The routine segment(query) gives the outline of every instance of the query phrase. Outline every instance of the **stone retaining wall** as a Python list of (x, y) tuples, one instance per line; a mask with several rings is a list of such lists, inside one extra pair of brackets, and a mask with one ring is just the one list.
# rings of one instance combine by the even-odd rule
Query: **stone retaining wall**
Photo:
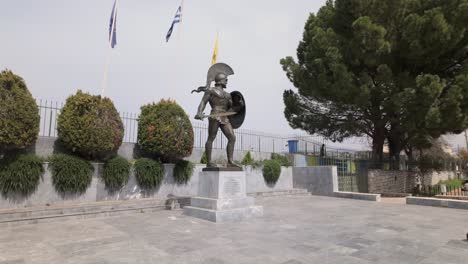
[[(368, 189), (369, 193), (411, 193), (418, 182), (416, 173), (405, 171), (397, 171), (375, 170), (368, 170)], [(452, 179), (456, 177), (455, 173), (451, 171), (445, 171), (439, 172), (433, 171), (422, 176), (420, 179), (421, 184), (426, 185), (433, 185), (437, 184), (441, 181)]]
[(413, 187), (407, 187), (408, 183), (408, 172), (404, 171), (396, 171), (374, 170), (368, 170), (368, 193), (404, 193)]
[(294, 188), (300, 188), (307, 189), (313, 195), (334, 196), (334, 192), (338, 192), (337, 166), (312, 166), (310, 167), (293, 167), (293, 184)]

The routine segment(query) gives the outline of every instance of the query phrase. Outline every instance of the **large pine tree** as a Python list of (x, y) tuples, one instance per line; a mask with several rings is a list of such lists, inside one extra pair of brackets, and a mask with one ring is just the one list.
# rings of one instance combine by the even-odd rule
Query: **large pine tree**
[(468, 128), (468, 0), (329, 0), (316, 15), (311, 14), (305, 26), (304, 33), (297, 50), (297, 63), (291, 56), (281, 60), (284, 71), (297, 89), (284, 91), (285, 117), (293, 128), (300, 128), (310, 133), (317, 133), (338, 141), (350, 136), (368, 135), (372, 140), (375, 165), (381, 162), (384, 143), (388, 141), (391, 153), (397, 160), (400, 151), (428, 147), (431, 139), (450, 132), (458, 133)]

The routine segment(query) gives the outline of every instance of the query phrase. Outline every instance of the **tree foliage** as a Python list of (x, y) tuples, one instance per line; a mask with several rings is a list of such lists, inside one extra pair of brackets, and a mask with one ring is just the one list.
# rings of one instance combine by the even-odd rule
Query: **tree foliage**
[(37, 138), (39, 131), (39, 122), (40, 120), (38, 107), (34, 99), (28, 89), (23, 79), (9, 70), (0, 71), (0, 153), (6, 150), (12, 149), (23, 148), (33, 143)]
[(188, 156), (192, 153), (194, 138), (192, 125), (186, 113), (175, 101), (169, 100), (162, 100), (156, 104), (154, 103), (142, 106), (138, 126), (138, 143), (144, 152), (156, 156), (165, 162), (173, 162)]
[(292, 128), (300, 128), (312, 134), (317, 133), (334, 140), (342, 141), (345, 137), (366, 135), (372, 138), (374, 160), (381, 161), (384, 142), (388, 142), (391, 153), (396, 159), (404, 148), (410, 155), (413, 148), (430, 148), (431, 139), (450, 132), (459, 133), (468, 126), (468, 0), (337, 0), (327, 2), (316, 15), (311, 14), (305, 25), (305, 29), (297, 50), (297, 62), (290, 56), (280, 61), (287, 76), (297, 89), (284, 91), (285, 116)]
[(124, 127), (119, 115), (111, 100), (107, 98), (101, 98), (101, 96), (94, 96), (83, 92), (79, 90), (76, 94), (67, 98), (66, 103), (58, 117), (57, 126), (59, 140), (67, 149), (88, 159), (105, 159), (114, 152), (116, 152), (121, 145), (124, 133)]

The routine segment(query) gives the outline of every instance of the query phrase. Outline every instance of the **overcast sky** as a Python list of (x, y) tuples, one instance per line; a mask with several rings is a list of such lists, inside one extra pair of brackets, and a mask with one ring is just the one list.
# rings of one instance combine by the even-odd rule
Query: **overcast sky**
[[(117, 46), (112, 50), (105, 96), (110, 97), (120, 112), (138, 113), (141, 105), (165, 98), (175, 99), (193, 120), (202, 94), (190, 94), (191, 90), (205, 84), (217, 31), (220, 35), (218, 62), (228, 63), (236, 73), (229, 78), (228, 91), (238, 90), (245, 96), (247, 107), (247, 115), (243, 128), (278, 134), (302, 133), (302, 131), (291, 129), (284, 118), (282, 96), (283, 90), (292, 88), (278, 61), (285, 56), (295, 56), (298, 43), (302, 36), (304, 24), (310, 13), (316, 13), (326, 0), (184, 0), (183, 23), (176, 25), (171, 39), (166, 44), (165, 37), (180, 1), (176, 0), (119, 0), (117, 23)], [(95, 94), (100, 94), (106, 59), (109, 53), (108, 36), (109, 18), (114, 0), (0, 0), (0, 69), (8, 68), (23, 77), (34, 97), (62, 102), (79, 89)], [(464, 144), (462, 137), (457, 141), (451, 141), (455, 144)]]

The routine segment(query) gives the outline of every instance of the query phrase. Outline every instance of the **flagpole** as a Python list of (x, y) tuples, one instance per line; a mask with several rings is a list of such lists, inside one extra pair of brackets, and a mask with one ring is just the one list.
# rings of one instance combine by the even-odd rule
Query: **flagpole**
[(118, 7), (118, 0), (116, 0), (115, 3), (115, 9), (113, 15), (111, 28), (111, 32), (109, 40), (109, 48), (107, 56), (104, 70), (104, 74), (102, 83), (101, 98), (105, 97), (104, 96), (105, 89), (107, 85), (107, 80), (109, 67), (111, 58), (112, 50), (112, 43), (114, 35), (114, 31), (116, 22), (116, 18)]

